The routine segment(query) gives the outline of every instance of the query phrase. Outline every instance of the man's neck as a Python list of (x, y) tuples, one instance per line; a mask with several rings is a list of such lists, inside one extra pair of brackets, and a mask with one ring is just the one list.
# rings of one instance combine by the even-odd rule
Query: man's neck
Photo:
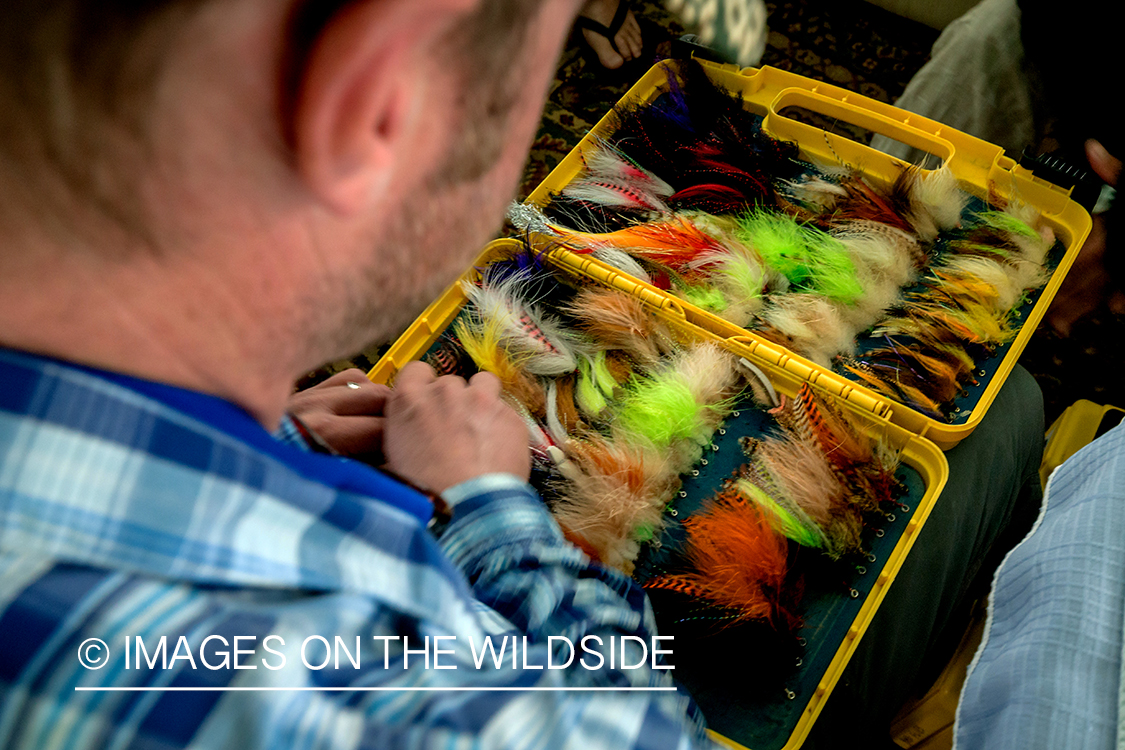
[(219, 396), (246, 409), (268, 429), (273, 429), (282, 417), (292, 381), (304, 368), (287, 366), (286, 336), (265, 337), (260, 333), (265, 327), (248, 299), (205, 264), (178, 262), (175, 271), (170, 273), (165, 259), (150, 258), (117, 264), (93, 255), (69, 253), (43, 258), (40, 263), (17, 262), (0, 269), (0, 344), (15, 348)]

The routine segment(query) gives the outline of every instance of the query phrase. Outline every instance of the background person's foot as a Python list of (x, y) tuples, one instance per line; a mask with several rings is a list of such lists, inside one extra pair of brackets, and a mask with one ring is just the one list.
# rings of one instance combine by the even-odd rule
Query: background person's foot
[(627, 5), (627, 0), (588, 0), (580, 12), (577, 23), (583, 34), (586, 41), (597, 55), (603, 67), (610, 69), (616, 69), (641, 55), (642, 51), (641, 29), (634, 15)]

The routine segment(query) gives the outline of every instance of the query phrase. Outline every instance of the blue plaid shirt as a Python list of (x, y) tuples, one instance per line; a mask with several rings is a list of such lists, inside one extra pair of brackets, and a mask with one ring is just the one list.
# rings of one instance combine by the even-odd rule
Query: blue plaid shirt
[(306, 451), (268, 434), (245, 411), (214, 397), (0, 349), (0, 748), (55, 748), (441, 748), (481, 747), (682, 748), (709, 744), (696, 713), (653, 651), (674, 649), (670, 641), (654, 641), (655, 627), (645, 596), (627, 578), (595, 566), (570, 546), (529, 486), (508, 477), (489, 476), (456, 488), (453, 516), (438, 541), (426, 528), (432, 511), (426, 498), (363, 464)]

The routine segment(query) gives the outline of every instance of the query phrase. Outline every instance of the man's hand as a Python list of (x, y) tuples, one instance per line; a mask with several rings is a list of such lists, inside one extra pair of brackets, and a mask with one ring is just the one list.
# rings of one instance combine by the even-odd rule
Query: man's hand
[(1117, 187), (1122, 170), (1122, 161), (1109, 153), (1099, 141), (1091, 139), (1085, 144), (1088, 161), (1098, 176), (1111, 186)]
[(386, 386), (372, 383), (360, 369), (350, 369), (334, 375), (318, 385), (291, 395), (287, 409), (327, 444), (340, 453), (374, 465), (382, 464), (384, 460), (384, 409), (391, 389)]
[[(1095, 215), (1091, 232), (1046, 314), (1047, 323), (1062, 337), (1068, 337), (1074, 324), (1106, 303), (1113, 314), (1125, 314), (1125, 294), (1115, 287), (1106, 266), (1105, 256), (1109, 241), (1105, 215)], [(1090, 165), (1098, 176), (1111, 186), (1116, 186), (1122, 170), (1122, 162), (1113, 156), (1096, 140), (1086, 142), (1086, 153)], [(1114, 236), (1115, 251), (1120, 253), (1120, 238)]]
[(421, 487), (439, 493), (454, 485), (488, 473), (506, 472), (526, 481), (531, 473), (527, 429), (515, 411), (500, 399), (500, 382), (491, 374), (479, 373), (468, 381), (456, 376), (436, 377), (429, 365), (413, 361), (400, 371), (386, 404), (383, 447), (388, 468)]

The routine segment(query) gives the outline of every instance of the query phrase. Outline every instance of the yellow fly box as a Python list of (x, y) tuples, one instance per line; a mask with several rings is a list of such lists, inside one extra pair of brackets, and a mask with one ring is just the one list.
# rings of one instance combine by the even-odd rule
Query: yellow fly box
[[(863, 532), (863, 563), (842, 565), (829, 576), (807, 578), (799, 612), (801, 622), (794, 643), (804, 642), (797, 654), (761, 684), (748, 691), (747, 678), (732, 666), (731, 644), (738, 644), (749, 659), (755, 646), (747, 640), (759, 632), (747, 625), (735, 625), (691, 641), (690, 657), (673, 656), (676, 679), (689, 690), (701, 708), (713, 733), (731, 746), (767, 750), (798, 747), (807, 736), (920, 531), (949, 474), (943, 454), (933, 443), (889, 421), (883, 400), (836, 400), (843, 415), (859, 433), (881, 437), (900, 454), (901, 462), (895, 476), (901, 490), (892, 512), (884, 513)], [(549, 250), (536, 256), (548, 274), (569, 289), (591, 286), (614, 289), (640, 300), (646, 311), (668, 325), (682, 344), (709, 341), (758, 368), (776, 392), (792, 398), (807, 380), (830, 384), (838, 391), (840, 378), (830, 373), (811, 373), (785, 365), (785, 358), (771, 344), (722, 336), (692, 324), (678, 301), (653, 291), (629, 278), (594, 265), (578, 267), (565, 251)], [(659, 571), (666, 560), (684, 548), (684, 522), (706, 502), (745, 459), (741, 438), (766, 435), (774, 418), (745, 395), (732, 409), (693, 468), (681, 477), (681, 488), (664, 510), (665, 525), (641, 552), (634, 575), (640, 582)], [(368, 374), (374, 382), (391, 383), (397, 371), (410, 361), (434, 356), (468, 301), (461, 281), (476, 283), (490, 265), (511, 260), (525, 252), (524, 244), (509, 239), (490, 243), (471, 268), (417, 319)], [(677, 615), (657, 608), (658, 619)]]
[(1067, 408), (1049, 428), (1046, 435), (1047, 442), (1044, 452), (1040, 470), (1041, 484), (1046, 487), (1050, 475), (1076, 452), (1121, 422), (1125, 409), (1110, 405), (1100, 405), (1085, 399), (1080, 399)]
[(904, 748), (929, 748), (928, 740), (934, 742), (933, 748), (952, 746), (940, 739), (945, 729), (952, 727), (955, 719), (956, 710), (969, 667), (983, 637), (985, 620), (983, 610), (974, 617), (949, 662), (924, 696), (904, 707), (892, 722), (891, 735), (897, 745)]
[[(1045, 312), (1091, 227), (1089, 215), (1070, 198), (1070, 193), (1039, 178), (1004, 155), (1001, 148), (928, 119), (846, 90), (769, 67), (741, 69), (702, 61), (710, 79), (744, 98), (746, 108), (761, 119), (762, 130), (776, 139), (797, 142), (803, 161), (855, 169), (874, 185), (887, 186), (900, 175), (905, 163), (856, 141), (786, 116), (800, 109), (882, 134), (940, 157), (955, 176), (962, 191), (970, 195), (970, 212), (999, 199), (1016, 199), (1037, 209), (1058, 240), (1050, 256), (1051, 276), (1045, 287), (1016, 309), (1014, 315), (1023, 322), (1014, 341), (997, 347), (991, 355), (977, 359), (975, 380), (956, 401), (947, 419), (931, 416), (898, 402), (889, 405), (890, 420), (948, 449), (970, 434), (985, 414)], [(606, 115), (528, 198), (528, 203), (542, 206), (585, 170), (585, 157), (614, 136), (615, 115)], [(666, 60), (654, 66), (621, 100), (619, 108), (652, 103), (665, 93), (669, 75), (678, 63)], [(676, 300), (688, 321), (726, 338), (750, 344), (764, 339), (686, 301)], [(814, 379), (832, 371), (794, 353), (782, 350), (777, 364), (795, 369), (801, 379)], [(872, 402), (888, 400), (862, 384), (849, 380), (851, 388)], [(608, 272), (613, 272), (599, 260), (582, 256), (565, 261), (573, 264), (600, 265)], [(640, 288), (651, 294), (668, 296), (666, 292), (641, 282)]]

